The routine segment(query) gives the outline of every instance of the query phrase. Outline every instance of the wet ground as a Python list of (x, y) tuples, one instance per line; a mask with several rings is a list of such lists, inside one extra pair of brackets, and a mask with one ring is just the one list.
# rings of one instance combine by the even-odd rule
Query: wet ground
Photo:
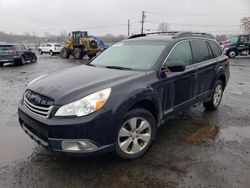
[(144, 157), (133, 161), (121, 161), (111, 154), (88, 158), (73, 158), (53, 155), (32, 141), (21, 129), (17, 120), (17, 105), (28, 82), (42, 74), (78, 65), (87, 61), (65, 60), (44, 55), (38, 57), (38, 62), (34, 64), (28, 64), (24, 66), (10, 66), (0, 67), (0, 187), (220, 187), (250, 187), (250, 181), (250, 66), (250, 57), (237, 58), (231, 62), (231, 78), (220, 107), (217, 111), (211, 112), (204, 111), (202, 106), (192, 109), (169, 121), (159, 129), (156, 141)]

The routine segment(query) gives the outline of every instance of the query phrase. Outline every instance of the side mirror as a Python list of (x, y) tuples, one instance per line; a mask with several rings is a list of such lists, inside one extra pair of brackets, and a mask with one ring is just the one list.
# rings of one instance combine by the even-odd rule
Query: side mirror
[(171, 64), (167, 66), (167, 70), (168, 69), (172, 72), (181, 72), (185, 71), (185, 67), (184, 63), (173, 63), (171, 66)]

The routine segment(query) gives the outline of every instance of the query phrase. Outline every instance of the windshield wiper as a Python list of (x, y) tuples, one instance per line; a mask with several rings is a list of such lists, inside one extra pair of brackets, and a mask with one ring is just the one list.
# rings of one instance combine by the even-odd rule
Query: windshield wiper
[(132, 68), (123, 67), (117, 66), (104, 66), (107, 68), (113, 69), (126, 70), (132, 70)]

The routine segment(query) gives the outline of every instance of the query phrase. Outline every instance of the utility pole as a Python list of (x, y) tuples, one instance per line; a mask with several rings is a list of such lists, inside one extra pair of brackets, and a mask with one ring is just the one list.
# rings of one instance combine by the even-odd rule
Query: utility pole
[(142, 11), (142, 16), (141, 25), (142, 23), (141, 30), (141, 34), (143, 34), (144, 28), (144, 20), (146, 16), (145, 15), (145, 11)]
[(128, 38), (130, 35), (130, 20), (128, 18)]

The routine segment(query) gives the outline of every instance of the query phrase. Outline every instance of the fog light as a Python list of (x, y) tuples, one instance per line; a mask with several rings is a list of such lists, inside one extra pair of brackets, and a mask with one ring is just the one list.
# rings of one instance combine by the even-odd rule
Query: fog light
[(62, 141), (62, 150), (69, 151), (90, 151), (98, 148), (97, 147), (97, 146), (90, 142), (85, 140), (81, 140), (77, 141)]

